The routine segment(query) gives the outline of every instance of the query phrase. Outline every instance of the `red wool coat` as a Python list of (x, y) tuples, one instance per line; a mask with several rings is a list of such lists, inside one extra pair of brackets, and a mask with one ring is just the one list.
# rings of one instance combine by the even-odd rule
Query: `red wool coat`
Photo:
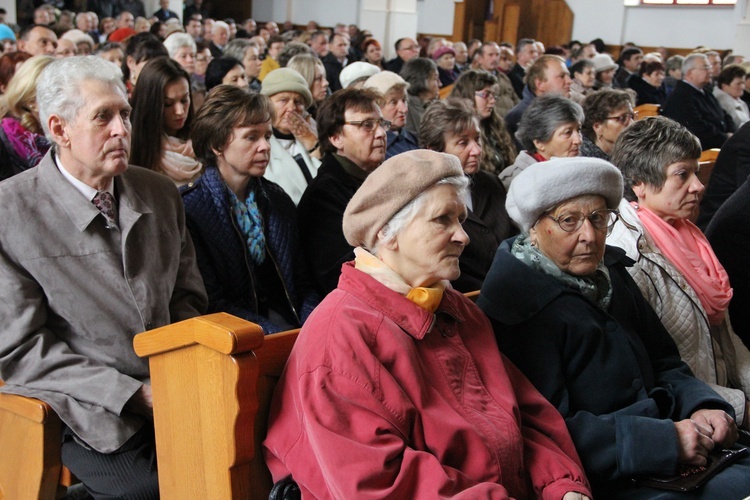
[(344, 267), (338, 286), (313, 312), (301, 332), (277, 388), (270, 415), (268, 437), (264, 444), (266, 460), (275, 481), (291, 474), (307, 498), (426, 498), (449, 497), (482, 498), (540, 498), (560, 500), (568, 490), (591, 495), (580, 462), (561, 416), (508, 360), (500, 355), (488, 320), (475, 305), (458, 293), (448, 289), (434, 316), (347, 263)]

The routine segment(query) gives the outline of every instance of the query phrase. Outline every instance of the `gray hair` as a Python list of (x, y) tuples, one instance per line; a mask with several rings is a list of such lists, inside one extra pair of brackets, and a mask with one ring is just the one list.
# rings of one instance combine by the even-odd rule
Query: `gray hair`
[(249, 47), (253, 47), (260, 51), (259, 47), (256, 43), (244, 38), (236, 38), (227, 43), (224, 49), (223, 54), (224, 57), (230, 57), (242, 62), (244, 59), (246, 52)]
[(316, 57), (311, 48), (306, 43), (297, 42), (291, 41), (293, 42), (286, 43), (284, 47), (278, 55), (278, 62), (281, 67), (287, 67), (291, 60), (298, 55), (307, 54)]
[[(401, 232), (416, 216), (421, 210), (426, 200), (426, 195), (431, 189), (430, 187), (422, 192), (402, 208), (395, 214), (391, 218), (383, 227), (380, 231), (382, 234), (382, 239), (379, 238), (376, 244), (369, 251), (375, 255), (381, 245), (386, 244), (393, 241)], [(469, 179), (466, 175), (446, 177), (433, 184), (433, 187), (441, 185), (448, 185), (453, 186), (459, 199), (465, 199), (469, 190)]]
[[(698, 53), (694, 53), (689, 55), (683, 60), (682, 65), (682, 71), (683, 79), (687, 72), (696, 68), (700, 64), (704, 65), (708, 64), (708, 60), (707, 55)], [(698, 61), (700, 58), (701, 62)]]
[(175, 32), (168, 36), (163, 43), (168, 52), (170, 58), (174, 58), (179, 49), (186, 47), (191, 48), (194, 52), (197, 51), (196, 43), (191, 35), (179, 32)]
[(214, 24), (212, 28), (212, 34), (217, 32), (220, 29), (224, 29), (229, 34), (230, 30), (229, 26), (225, 21), (215, 20)]
[(567, 98), (552, 94), (537, 97), (533, 100), (522, 116), (518, 129), (515, 134), (516, 138), (529, 153), (536, 153), (535, 140), (545, 143), (552, 139), (554, 133), (560, 126), (570, 123), (577, 123), (581, 125), (584, 119), (584, 114), (581, 106)]
[(97, 56), (77, 56), (57, 60), (49, 64), (41, 74), (37, 86), (37, 97), (40, 119), (46, 135), (52, 141), (48, 126), (49, 117), (54, 114), (58, 115), (67, 122), (72, 122), (76, 117), (79, 111), (85, 104), (86, 98), (81, 91), (81, 86), (83, 82), (92, 80), (101, 82), (120, 92), (127, 100), (127, 93), (123, 80), (122, 72), (116, 65)]
[(665, 68), (668, 73), (677, 69), (682, 70), (682, 65), (684, 61), (685, 57), (680, 55), (675, 55), (668, 58), (665, 63)]
[(666, 167), (680, 161), (698, 159), (702, 153), (699, 139), (686, 128), (673, 120), (661, 116), (645, 118), (634, 123), (623, 131), (616, 140), (611, 156), (611, 162), (621, 170), (625, 184), (625, 197), (632, 202), (636, 200), (632, 187), (643, 182), (660, 192), (666, 180)]

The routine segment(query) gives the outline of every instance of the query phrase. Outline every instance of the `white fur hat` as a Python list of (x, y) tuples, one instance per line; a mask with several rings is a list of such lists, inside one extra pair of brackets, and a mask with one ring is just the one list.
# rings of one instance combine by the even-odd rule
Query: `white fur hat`
[(600, 195), (604, 197), (608, 208), (613, 209), (617, 208), (623, 196), (623, 181), (621, 173), (614, 165), (602, 159), (583, 157), (572, 157), (570, 158), (554, 158), (548, 161), (534, 164), (522, 171), (511, 183), (506, 200), (506, 210), (511, 218), (524, 232), (528, 232), (544, 212), (564, 201), (583, 195)]
[(363, 78), (367, 78), (380, 72), (380, 69), (374, 65), (366, 62), (356, 61), (344, 67), (340, 73), (339, 80), (343, 88), (347, 88), (355, 81)]

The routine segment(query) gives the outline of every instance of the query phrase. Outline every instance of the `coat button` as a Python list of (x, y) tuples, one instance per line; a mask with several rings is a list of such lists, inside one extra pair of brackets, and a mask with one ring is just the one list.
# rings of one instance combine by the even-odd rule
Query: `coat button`
[(150, 330), (154, 327), (152, 322), (147, 322), (145, 325), (146, 330)]

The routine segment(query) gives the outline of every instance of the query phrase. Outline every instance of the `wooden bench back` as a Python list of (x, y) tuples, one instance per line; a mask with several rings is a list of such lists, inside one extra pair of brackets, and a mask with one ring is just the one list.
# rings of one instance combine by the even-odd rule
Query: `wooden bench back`
[(136, 354), (149, 357), (154, 407), (154, 417), (161, 498), (165, 500), (191, 498), (253, 499), (267, 498), (272, 485), (271, 478), (263, 460), (261, 446), (267, 428), (268, 410), (274, 388), (298, 334), (298, 329), (265, 337), (260, 326), (224, 313), (217, 313), (181, 322), (137, 335), (134, 341)]

